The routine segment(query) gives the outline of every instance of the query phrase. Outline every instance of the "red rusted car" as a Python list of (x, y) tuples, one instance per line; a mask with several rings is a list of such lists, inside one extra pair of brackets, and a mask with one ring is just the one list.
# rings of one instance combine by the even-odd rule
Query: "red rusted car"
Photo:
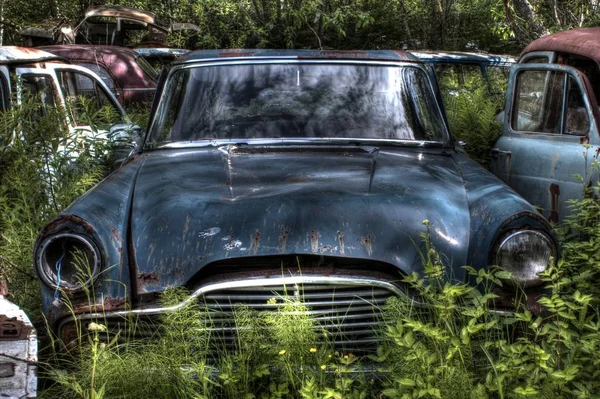
[(124, 106), (139, 105), (146, 105), (151, 102), (156, 88), (158, 73), (143, 57), (131, 49), (117, 46), (82, 45), (51, 45), (39, 47), (39, 48), (68, 60), (74, 64), (87, 68), (99, 75)]

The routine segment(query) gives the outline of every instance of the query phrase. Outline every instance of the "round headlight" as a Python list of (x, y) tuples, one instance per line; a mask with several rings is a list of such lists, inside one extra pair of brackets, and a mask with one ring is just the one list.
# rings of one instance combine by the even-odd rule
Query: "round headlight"
[(529, 287), (542, 283), (538, 274), (546, 270), (550, 263), (550, 257), (556, 258), (556, 249), (552, 240), (542, 232), (531, 230), (522, 230), (509, 233), (502, 238), (496, 248), (495, 255), (495, 265), (511, 273), (513, 278), (514, 282), (522, 286)]
[(82, 287), (91, 283), (97, 275), (100, 269), (100, 255), (94, 243), (87, 237), (82, 235), (70, 233), (62, 233), (46, 238), (41, 244), (36, 261), (36, 266), (41, 279), (48, 285), (55, 288), (57, 287), (72, 291)]

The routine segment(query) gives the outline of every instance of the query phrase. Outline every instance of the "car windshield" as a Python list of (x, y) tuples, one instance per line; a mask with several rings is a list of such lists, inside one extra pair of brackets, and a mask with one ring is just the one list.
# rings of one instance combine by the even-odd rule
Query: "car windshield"
[(265, 63), (261, 64), (212, 65), (183, 68), (174, 72), (167, 83), (164, 95), (147, 142), (151, 146), (184, 141), (285, 138), (335, 138), (400, 140), (418, 142), (446, 142), (447, 134), (426, 73), (420, 68), (405, 65), (389, 66), (370, 64)]

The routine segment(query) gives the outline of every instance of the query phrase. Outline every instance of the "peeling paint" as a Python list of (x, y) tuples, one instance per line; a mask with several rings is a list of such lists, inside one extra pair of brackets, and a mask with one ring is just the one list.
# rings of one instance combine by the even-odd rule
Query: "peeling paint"
[(207, 238), (218, 234), (222, 230), (218, 227), (213, 227), (208, 229), (207, 229), (199, 233), (198, 237), (201, 238)]
[(319, 241), (320, 235), (318, 231), (314, 230), (313, 229), (310, 235), (311, 247), (311, 251), (314, 253), (318, 253), (319, 251)]

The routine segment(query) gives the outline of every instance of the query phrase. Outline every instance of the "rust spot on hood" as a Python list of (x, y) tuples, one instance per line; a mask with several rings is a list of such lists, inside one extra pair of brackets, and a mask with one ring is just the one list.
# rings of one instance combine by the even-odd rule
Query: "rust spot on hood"
[(251, 245), (250, 247), (254, 254), (256, 254), (259, 248), (261, 239), (261, 234), (259, 230), (255, 230), (257, 231), (252, 235), (251, 236)]
[(373, 255), (372, 254), (372, 239), (371, 235), (361, 236), (360, 241), (361, 245), (365, 248), (369, 256)]
[(311, 249), (313, 253), (318, 253), (319, 249), (319, 241), (320, 235), (318, 231), (314, 230), (313, 229), (310, 236), (311, 242)]
[(338, 241), (341, 255), (345, 255), (344, 239), (344, 235), (343, 232), (339, 231), (338, 230), (337, 235)]
[(558, 208), (560, 191), (560, 187), (556, 184), (551, 184), (549, 189), (551, 197), (551, 208), (549, 220), (554, 223), (558, 223), (560, 218), (559, 217)]
[(287, 241), (289, 233), (289, 229), (286, 227), (285, 227), (280, 237), (281, 245), (280, 249), (282, 253), (285, 252), (287, 244)]

